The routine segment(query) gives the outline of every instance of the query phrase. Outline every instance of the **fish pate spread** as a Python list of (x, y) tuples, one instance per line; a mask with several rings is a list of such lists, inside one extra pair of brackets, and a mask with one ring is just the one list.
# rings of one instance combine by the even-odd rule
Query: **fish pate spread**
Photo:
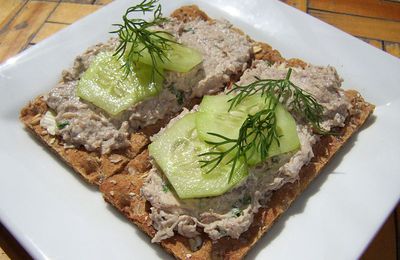
[[(152, 241), (159, 242), (172, 236), (176, 232), (195, 241), (199, 241), (199, 230), (203, 230), (213, 241), (225, 236), (237, 238), (248, 229), (260, 207), (266, 207), (273, 191), (278, 189), (286, 183), (298, 180), (300, 169), (310, 161), (314, 155), (312, 147), (319, 139), (319, 135), (314, 134), (303, 118), (293, 112), (287, 104), (287, 109), (292, 113), (296, 121), (298, 134), (302, 148), (296, 152), (275, 156), (249, 169), (249, 175), (243, 182), (221, 196), (193, 199), (179, 199), (176, 194), (166, 187), (167, 182), (161, 171), (154, 162), (142, 191), (142, 195), (151, 203), (151, 217), (153, 225), (157, 232)], [(296, 85), (314, 96), (318, 103), (324, 107), (323, 119), (321, 126), (327, 130), (343, 126), (351, 105), (340, 88), (342, 81), (333, 67), (321, 67), (309, 65), (303, 69), (297, 68), (293, 69), (290, 80)], [(251, 69), (247, 69), (237, 84), (242, 85), (255, 81), (255, 77), (266, 79), (284, 79), (288, 71), (285, 64), (271, 65), (263, 61), (255, 61)], [(185, 110), (168, 124), (166, 128), (170, 127), (174, 122), (190, 111)], [(166, 129), (162, 129), (159, 134)]]
[(150, 98), (138, 103), (114, 117), (109, 115), (103, 110), (77, 97), (76, 90), (80, 77), (88, 68), (98, 53), (105, 51), (115, 51), (119, 41), (112, 37), (108, 42), (98, 44), (90, 48), (76, 58), (72, 68), (64, 71), (60, 82), (45, 97), (47, 104), (55, 113), (55, 124), (64, 126), (56, 129), (55, 134), (61, 136), (67, 146), (77, 147), (82, 146), (89, 151), (97, 151), (103, 154), (111, 151), (129, 146), (129, 134), (141, 128), (153, 124), (169, 115), (179, 112), (188, 100), (218, 91), (224, 88), (229, 81), (232, 75), (240, 74), (248, 65), (251, 57), (252, 47), (247, 37), (232, 29), (232, 25), (225, 21), (204, 21), (199, 19), (185, 23), (175, 19), (171, 19), (160, 28), (175, 36), (176, 41), (199, 51), (203, 54), (203, 62), (186, 73), (181, 73), (168, 71), (165, 75), (164, 88), (158, 96)]

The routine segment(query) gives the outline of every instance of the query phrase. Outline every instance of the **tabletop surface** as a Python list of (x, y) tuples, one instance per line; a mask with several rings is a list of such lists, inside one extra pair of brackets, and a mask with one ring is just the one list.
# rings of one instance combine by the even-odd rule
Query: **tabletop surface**
[[(81, 18), (97, 10), (113, 0), (0, 0), (0, 63), (27, 48), (37, 43)], [(282, 0), (285, 2), (365, 41), (374, 46), (400, 58), (400, 0), (330, 0), (326, 1), (314, 0)], [(400, 259), (400, 205), (394, 210), (364, 253), (361, 259)], [(30, 259), (29, 255), (0, 223), (0, 260), (7, 259)]]

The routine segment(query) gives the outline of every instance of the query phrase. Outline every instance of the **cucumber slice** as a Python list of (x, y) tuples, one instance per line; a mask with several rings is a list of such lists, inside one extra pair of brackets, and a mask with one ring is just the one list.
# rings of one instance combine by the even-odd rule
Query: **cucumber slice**
[(115, 115), (135, 104), (149, 97), (157, 95), (161, 91), (163, 79), (158, 73), (154, 73), (151, 67), (145, 64), (139, 64), (128, 76), (121, 68), (124, 62), (118, 59), (110, 52), (100, 52), (95, 58), (87, 70), (82, 75), (77, 87), (76, 94), (81, 98), (86, 100), (103, 109), (111, 115)]
[(229, 177), (231, 165), (226, 165), (226, 161), (221, 162), (212, 172), (206, 173), (208, 169), (201, 167), (199, 154), (210, 151), (211, 146), (198, 139), (195, 121), (197, 113), (191, 113), (186, 115), (169, 128), (152, 142), (149, 146), (149, 152), (168, 179), (178, 196), (182, 199), (208, 197), (221, 195), (236, 185), (248, 175), (247, 168), (241, 160), (238, 164), (230, 182)]
[[(245, 99), (238, 105), (228, 111), (231, 103), (227, 102), (235, 96), (233, 95), (218, 95), (214, 96), (205, 96), (199, 106), (199, 113), (196, 119), (196, 125), (198, 132), (199, 138), (204, 141), (208, 141), (217, 142), (222, 140), (218, 137), (207, 134), (210, 132), (218, 133), (224, 136), (235, 140), (238, 136), (240, 128), (249, 114), (253, 114), (263, 109), (267, 106), (261, 96), (257, 95), (250, 96)], [(224, 147), (230, 148), (231, 145), (225, 145)], [(223, 149), (224, 152), (227, 149)]]
[[(166, 57), (162, 60), (157, 57), (156, 60), (157, 67), (168, 70), (179, 72), (188, 72), (197, 65), (202, 62), (203, 58), (201, 53), (197, 50), (177, 43), (170, 42), (170, 48), (166, 52)], [(152, 66), (153, 66), (153, 62), (147, 48), (145, 48), (143, 44), (139, 44), (135, 47), (135, 51), (140, 51), (141, 56), (138, 59), (139, 62)], [(157, 34), (165, 38), (172, 39), (171, 35), (161, 32)]]
[[(218, 95), (216, 96), (209, 96), (205, 97), (200, 105), (198, 114), (196, 118), (196, 126), (198, 133), (200, 139), (204, 141), (217, 142), (222, 142), (221, 138), (208, 134), (211, 133), (216, 133), (229, 138), (234, 139), (238, 138), (240, 128), (248, 115), (250, 115), (262, 110), (268, 106), (265, 102), (264, 98), (259, 95), (254, 95), (246, 98), (238, 105), (228, 111), (230, 105), (227, 101), (234, 96), (228, 95)], [(295, 121), (288, 111), (280, 104), (278, 104), (275, 113), (277, 121), (277, 129), (280, 136), (279, 143), (273, 142), (268, 151), (267, 158), (276, 155), (293, 151), (300, 148), (300, 143), (297, 133)], [(261, 154), (255, 150), (249, 150), (247, 153), (248, 165), (255, 165), (265, 160), (266, 158), (261, 158)], [(228, 143), (217, 147), (222, 151), (226, 151), (232, 147), (235, 143)], [(230, 154), (233, 156), (234, 152)]]

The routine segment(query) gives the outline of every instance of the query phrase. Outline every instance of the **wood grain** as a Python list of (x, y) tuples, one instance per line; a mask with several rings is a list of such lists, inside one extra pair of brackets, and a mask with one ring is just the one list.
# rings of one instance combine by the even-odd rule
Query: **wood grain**
[(395, 56), (400, 58), (400, 43), (390, 42), (384, 42), (384, 50), (389, 53)]
[(363, 16), (389, 20), (400, 21), (400, 3), (393, 2), (389, 1), (378, 0), (336, 0), (332, 1), (320, 0), (309, 0), (308, 3), (309, 8), (341, 13), (358, 15)]
[(26, 0), (0, 0), (0, 7), (1, 5), (0, 12), (0, 30), (10, 21), (26, 2)]
[(314, 16), (334, 26), (355, 36), (367, 38), (378, 39), (395, 42), (400, 42), (400, 22), (384, 20), (379, 19), (362, 17), (349, 15), (345, 14), (340, 14), (321, 11), (311, 10), (310, 9), (309, 13)]
[(391, 214), (388, 219), (383, 225), (380, 230), (377, 234), (374, 239), (364, 253), (361, 259), (366, 260), (393, 259), (397, 259), (396, 248), (396, 222), (394, 214)]
[(47, 21), (49, 22), (70, 24), (85, 16), (86, 16), (99, 9), (102, 6), (94, 5), (83, 4), (69, 3), (60, 3), (52, 14)]
[(362, 40), (377, 48), (382, 50), (383, 48), (383, 41), (379, 40), (364, 38), (360, 37), (358, 37)]
[(96, 4), (101, 5), (105, 5), (112, 2), (114, 0), (96, 0), (95, 3)]
[(10, 259), (6, 253), (1, 249), (3, 248), (0, 248), (0, 260), (10, 260)]
[(26, 47), (55, 8), (57, 3), (52, 2), (37, 1), (33, 2), (28, 2), (23, 8), (18, 16), (8, 25), (7, 30), (0, 32), (0, 40), (2, 47), (0, 50), (0, 62), (16, 54), (20, 51)]
[(307, 12), (307, 0), (281, 0), (287, 4), (292, 6), (304, 12)]
[(69, 25), (57, 23), (52, 23), (46, 22), (41, 28), (30, 43), (35, 44), (43, 40), (62, 29), (67, 27)]

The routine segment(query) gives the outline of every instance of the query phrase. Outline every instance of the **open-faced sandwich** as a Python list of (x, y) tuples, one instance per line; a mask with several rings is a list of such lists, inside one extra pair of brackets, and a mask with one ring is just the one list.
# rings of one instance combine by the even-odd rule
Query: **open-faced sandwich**
[[(365, 102), (357, 92), (341, 89), (341, 79), (334, 68), (315, 66), (296, 59), (287, 60), (265, 43), (255, 42), (226, 21), (213, 20), (195, 6), (185, 6), (175, 11), (168, 19), (161, 15), (161, 6), (154, 0), (146, 0), (127, 10), (115, 32), (118, 37), (92, 47), (76, 58), (73, 67), (63, 72), (61, 81), (47, 94), (36, 99), (21, 111), (21, 119), (33, 133), (90, 183), (99, 185), (105, 199), (109, 202), (170, 253), (179, 259), (242, 258), (316, 176), (337, 151), (366, 120), (375, 106)], [(137, 13), (154, 12), (151, 22), (138, 17)]]

